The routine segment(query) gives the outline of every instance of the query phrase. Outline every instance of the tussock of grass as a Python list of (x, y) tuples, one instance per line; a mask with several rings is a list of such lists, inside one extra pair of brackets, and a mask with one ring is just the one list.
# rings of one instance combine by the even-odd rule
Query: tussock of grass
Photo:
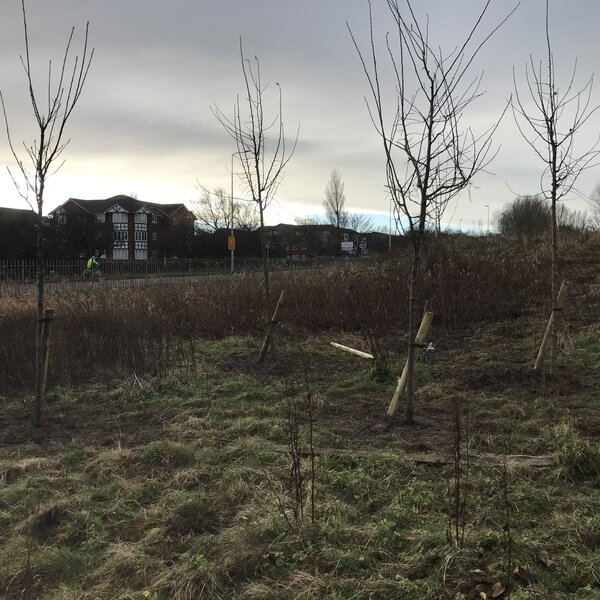
[(149, 587), (155, 576), (162, 569), (163, 563), (160, 559), (147, 555), (139, 544), (122, 542), (109, 546), (103, 554), (101, 564), (94, 570), (93, 579), (98, 582), (109, 581), (114, 585), (122, 588), (145, 589)]
[(113, 481), (118, 477), (125, 477), (133, 465), (134, 457), (134, 452), (130, 449), (119, 447), (112, 449), (98, 452), (94, 458), (88, 461), (85, 467), (86, 474), (92, 479), (98, 482), (108, 482)]
[(169, 527), (171, 531), (175, 532), (182, 536), (206, 533), (216, 533), (219, 529), (219, 518), (218, 503), (210, 499), (204, 494), (196, 492), (173, 506), (171, 510), (170, 523)]
[(80, 580), (86, 573), (88, 569), (89, 557), (79, 551), (66, 548), (56, 548), (48, 547), (34, 556), (34, 569), (37, 575), (45, 580), (47, 584), (63, 583), (63, 582)]
[(577, 479), (592, 477), (596, 478), (600, 477), (600, 445), (592, 442), (579, 434), (571, 422), (565, 422), (545, 428), (542, 435), (549, 449), (557, 454), (560, 464), (568, 476)]
[(194, 452), (186, 445), (168, 440), (161, 440), (152, 442), (145, 447), (140, 457), (141, 462), (155, 467), (172, 468), (183, 467), (188, 466), (194, 462), (195, 458)]
[(18, 460), (9, 460), (4, 462), (0, 470), (0, 484), (7, 485), (13, 483), (30, 472), (35, 471), (40, 471), (52, 468), (56, 466), (56, 461), (47, 458), (39, 457), (30, 457)]

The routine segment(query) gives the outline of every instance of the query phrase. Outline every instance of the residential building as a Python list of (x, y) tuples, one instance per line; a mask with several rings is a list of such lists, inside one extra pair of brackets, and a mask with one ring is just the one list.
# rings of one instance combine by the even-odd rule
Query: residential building
[(150, 257), (175, 254), (174, 237), (180, 239), (193, 236), (195, 216), (184, 204), (165, 204), (145, 202), (123, 194), (106, 199), (90, 200), (70, 198), (63, 204), (48, 214), (59, 224), (68, 223), (72, 226), (80, 222), (82, 229), (92, 216), (98, 227), (97, 234), (104, 235), (109, 232), (111, 241), (105, 251), (106, 258), (110, 260), (146, 260)]
[(36, 257), (37, 214), (32, 210), (28, 209), (20, 209), (0, 207), (0, 259), (32, 259)]

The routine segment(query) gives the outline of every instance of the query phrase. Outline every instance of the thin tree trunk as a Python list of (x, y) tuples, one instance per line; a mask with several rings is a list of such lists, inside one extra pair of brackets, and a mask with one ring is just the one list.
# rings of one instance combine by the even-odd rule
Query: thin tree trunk
[(266, 250), (266, 243), (264, 231), (264, 209), (262, 200), (259, 200), (260, 226), (261, 249), (262, 253), (263, 274), (264, 278), (265, 302), (265, 314), (268, 322), (269, 315), (268, 313), (270, 306), (270, 289), (268, 265)]
[(268, 351), (270, 347), (274, 355), (275, 354), (274, 329), (277, 321), (279, 310), (284, 298), (284, 294), (285, 290), (282, 290), (272, 317), (268, 322), (267, 333), (259, 354), (258, 362), (261, 363), (266, 356), (267, 351)]
[(407, 398), (405, 416), (406, 423), (409, 425), (414, 425), (414, 374), (415, 356), (413, 350), (413, 346), (415, 343), (415, 323), (417, 322), (415, 293), (415, 289), (417, 284), (418, 270), (420, 255), (420, 242), (418, 241), (413, 246), (413, 252), (409, 286), (408, 327), (408, 347), (407, 370), (407, 387), (406, 385)]
[[(408, 356), (407, 361), (398, 380), (398, 382), (388, 409), (387, 414), (390, 417), (395, 416), (400, 398), (400, 396), (406, 391), (408, 367)], [(425, 310), (418, 330), (415, 336), (415, 344), (423, 344), (428, 333), (434, 316), (431, 311)], [(413, 356), (414, 355), (418, 354), (416, 345), (412, 349)]]
[(33, 423), (35, 427), (40, 427), (41, 423), (41, 416), (44, 393), (44, 383), (43, 378), (44, 362), (43, 339), (44, 294), (44, 248), (42, 227), (43, 225), (42, 208), (42, 204), (38, 202), (38, 214), (36, 244), (37, 297), (37, 308), (36, 339), (35, 344), (36, 348), (35, 371), (35, 395), (33, 415)]
[[(557, 215), (556, 205), (557, 201), (557, 184), (553, 173), (551, 217), (552, 221), (551, 246), (551, 288), (552, 310), (556, 309), (556, 300), (559, 287), (558, 252), (558, 238)], [(553, 320), (552, 324), (551, 335), (550, 373), (555, 369), (558, 351), (558, 340), (557, 321)]]

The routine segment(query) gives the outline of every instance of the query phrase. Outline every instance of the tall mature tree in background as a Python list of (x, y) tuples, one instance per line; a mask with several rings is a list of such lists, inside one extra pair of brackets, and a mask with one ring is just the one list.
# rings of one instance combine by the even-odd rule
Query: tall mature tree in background
[(331, 174), (330, 179), (325, 190), (325, 198), (323, 205), (325, 209), (327, 222), (339, 229), (347, 227), (348, 214), (345, 208), (345, 186), (338, 171), (334, 169)]
[[(552, 222), (552, 214), (551, 207), (542, 195), (526, 196), (518, 197), (502, 208), (497, 217), (497, 228), (502, 235), (525, 236), (536, 236), (547, 234)], [(560, 203), (556, 211), (556, 218), (559, 230), (571, 232), (583, 233), (589, 229), (588, 215), (582, 211), (572, 210)]]
[[(370, 45), (368, 53), (362, 52), (349, 26), (349, 31), (360, 59), (370, 90), (369, 110), (372, 121), (383, 144), (386, 167), (387, 186), (393, 202), (397, 221), (405, 218), (412, 247), (412, 261), (409, 283), (409, 297), (406, 423), (414, 424), (414, 359), (415, 327), (421, 311), (416, 303), (419, 280), (420, 253), (427, 223), (438, 209), (470, 185), (474, 178), (491, 160), (491, 137), (498, 123), (494, 124), (483, 135), (476, 135), (465, 124), (465, 112), (480, 95), (481, 78), (469, 79), (469, 69), (475, 57), (485, 43), (509, 17), (516, 7), (502, 21), (480, 40), (474, 39), (492, 0), (486, 2), (463, 42), (447, 55), (430, 41), (427, 21), (424, 26), (417, 18), (411, 0), (386, 0), (395, 26), (395, 41), (387, 34), (386, 47), (393, 74), (389, 92), (383, 89), (383, 72), (378, 64), (371, 3), (369, 1)], [(386, 102), (387, 93), (394, 95)]]
[(3, 95), (0, 92), (0, 98), (9, 146), (18, 168), (19, 174), (9, 173), (20, 195), (37, 214), (36, 262), (37, 266), (37, 317), (36, 340), (36, 389), (33, 420), (36, 427), (41, 425), (41, 412), (45, 391), (44, 368), (46, 357), (42, 347), (42, 336), (44, 312), (44, 246), (43, 215), (44, 195), (48, 178), (63, 165), (62, 154), (69, 141), (65, 136), (66, 126), (81, 96), (94, 53), (93, 49), (88, 53), (88, 37), (89, 23), (87, 23), (81, 53), (72, 57), (71, 48), (75, 29), (71, 29), (63, 56), (56, 72), (52, 70), (52, 61), (49, 61), (48, 74), (40, 95), (36, 92), (30, 52), (30, 39), (25, 4), (22, 0), (22, 11), (25, 51), (20, 57), (25, 73), (32, 110), (37, 130), (37, 138), (30, 144), (24, 143), (25, 157), (21, 158), (14, 145)]
[(342, 238), (341, 229), (347, 228), (348, 214), (345, 208), (345, 196), (344, 192), (345, 186), (338, 171), (334, 169), (331, 174), (330, 179), (325, 190), (325, 199), (323, 203), (326, 215), (326, 221), (337, 229), (337, 239), (336, 241), (337, 249), (336, 255), (341, 255), (341, 244)]
[(358, 233), (369, 233), (375, 230), (375, 225), (373, 219), (368, 215), (360, 213), (347, 212), (347, 227), (352, 230)]
[(208, 189), (201, 187), (201, 198), (192, 200), (192, 209), (197, 219), (198, 226), (207, 231), (212, 232), (229, 227), (231, 223), (232, 202), (223, 188), (215, 188), (212, 192)]
[(192, 209), (197, 219), (198, 226), (205, 231), (212, 232), (231, 227), (231, 214), (233, 209), (234, 228), (246, 231), (255, 231), (260, 225), (256, 208), (253, 202), (239, 201), (234, 201), (232, 206), (231, 198), (223, 188), (216, 188), (212, 191), (200, 186), (201, 192), (201, 198), (192, 200)]
[(522, 236), (526, 237), (540, 235), (547, 232), (551, 221), (551, 216), (547, 206), (543, 198), (539, 196), (519, 196), (501, 209), (497, 217), (497, 227), (500, 234), (505, 235)]
[(258, 57), (252, 62), (244, 58), (242, 42), (240, 38), (240, 54), (245, 96), (242, 102), (237, 97), (233, 110), (233, 115), (229, 116), (217, 106), (213, 107), (213, 114), (236, 143), (238, 159), (242, 169), (241, 179), (258, 208), (259, 213), (266, 306), (268, 312), (270, 301), (270, 290), (264, 226), (264, 212), (269, 203), (273, 199), (283, 176), (284, 170), (293, 155), (298, 137), (298, 132), (291, 149), (287, 148), (284, 128), (281, 88), (276, 82), (278, 93), (278, 110), (272, 117), (265, 116), (265, 94), (270, 84), (263, 84)]
[(295, 217), (294, 221), (295, 225), (302, 226), (316, 226), (321, 224), (318, 216), (308, 215), (300, 217)]
[[(576, 62), (565, 87), (561, 88), (557, 82), (549, 30), (549, 1), (546, 0), (545, 20), (546, 50), (545, 64), (541, 61), (537, 65), (531, 55), (525, 69), (525, 89), (532, 105), (525, 105), (525, 99), (519, 91), (516, 75), (513, 69), (515, 97), (512, 105), (516, 123), (522, 136), (545, 166), (541, 179), (541, 193), (551, 204), (551, 303), (554, 311), (560, 281), (560, 275), (557, 206), (558, 201), (572, 190), (580, 174), (591, 165), (598, 155), (597, 144), (582, 152), (577, 153), (574, 146), (576, 136), (598, 107), (591, 107), (592, 76), (581, 89), (573, 89), (576, 72)], [(557, 331), (553, 322), (551, 337), (551, 367), (555, 366), (557, 355)]]
[(236, 229), (247, 231), (255, 231), (260, 228), (260, 222), (259, 215), (256, 209), (256, 205), (246, 201), (241, 201), (237, 202), (234, 202), (234, 224)]
[(594, 229), (600, 230), (600, 183), (597, 184), (592, 193), (591, 197), (588, 202), (591, 209), (591, 219)]

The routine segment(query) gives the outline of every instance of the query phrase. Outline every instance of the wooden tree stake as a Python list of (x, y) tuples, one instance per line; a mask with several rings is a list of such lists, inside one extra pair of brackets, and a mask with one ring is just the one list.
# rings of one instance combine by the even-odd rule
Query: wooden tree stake
[(330, 342), (330, 345), (336, 348), (363, 358), (370, 359), (374, 359), (374, 356), (372, 354), (361, 351), (335, 342)]
[(538, 353), (534, 366), (534, 370), (539, 370), (542, 368), (545, 357), (547, 353), (551, 338), (551, 335), (554, 323), (562, 323), (562, 311), (569, 286), (569, 281), (563, 281), (558, 294), (548, 322), (546, 328)]
[(50, 325), (54, 317), (54, 310), (50, 309), (44, 309), (42, 321), (41, 348), (41, 357), (42, 369), (37, 381), (37, 386), (34, 407), (33, 422), (35, 427), (41, 426), (41, 417), (42, 407), (45, 396), (49, 359), (49, 345)]
[[(387, 412), (389, 417), (393, 417), (397, 411), (400, 398), (406, 387), (408, 371), (408, 360), (407, 360), (399, 380)], [(415, 359), (418, 349), (418, 345), (423, 343), (429, 331), (434, 315), (434, 313), (430, 311), (425, 311), (418, 331), (416, 336), (414, 345), (410, 349)]]
[(284, 298), (285, 290), (282, 290), (279, 299), (277, 303), (272, 317), (268, 324), (267, 333), (264, 341), (259, 355), (258, 362), (261, 363), (264, 359), (270, 347), (274, 353), (274, 328), (277, 322), (277, 318), (279, 310)]

